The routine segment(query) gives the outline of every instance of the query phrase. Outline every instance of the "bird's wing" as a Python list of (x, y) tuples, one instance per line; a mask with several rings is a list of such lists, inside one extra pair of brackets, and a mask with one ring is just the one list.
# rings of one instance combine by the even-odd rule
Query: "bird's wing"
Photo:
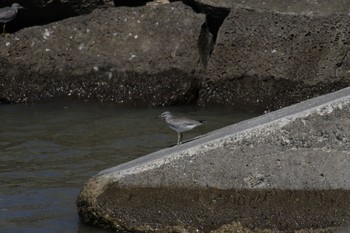
[(0, 21), (2, 21), (7, 22), (11, 20), (15, 17), (17, 12), (16, 10), (11, 8), (12, 7), (6, 7), (1, 9), (0, 10)]
[(188, 126), (192, 126), (196, 125), (194, 126), (200, 125), (203, 123), (196, 120), (193, 120), (188, 118), (182, 117), (183, 118), (179, 118), (173, 119), (174, 124), (179, 125)]

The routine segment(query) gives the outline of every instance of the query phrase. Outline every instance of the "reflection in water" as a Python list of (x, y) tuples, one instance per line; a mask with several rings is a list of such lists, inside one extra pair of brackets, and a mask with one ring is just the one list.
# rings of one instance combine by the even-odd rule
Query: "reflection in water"
[[(0, 181), (1, 185), (0, 194), (0, 228), (2, 233), (37, 233), (60, 232), (101, 233), (106, 231), (80, 224), (76, 211), (75, 202), (80, 190), (88, 179), (100, 171), (172, 145), (176, 144), (177, 137), (176, 133), (164, 125), (163, 121), (153, 119), (165, 109), (135, 108), (124, 108), (111, 104), (65, 102), (61, 103), (50, 103), (30, 105), (8, 105), (0, 106)], [(208, 123), (204, 126), (185, 133), (185, 140), (257, 115), (256, 113), (244, 113), (222, 108), (200, 109), (188, 108), (166, 108), (176, 113), (182, 113), (194, 119), (205, 119)]]

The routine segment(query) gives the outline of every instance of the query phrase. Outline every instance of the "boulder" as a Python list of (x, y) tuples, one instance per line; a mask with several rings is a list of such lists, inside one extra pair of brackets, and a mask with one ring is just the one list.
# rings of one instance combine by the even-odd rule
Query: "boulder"
[[(190, 103), (203, 106), (224, 105), (268, 111), (276, 109), (349, 86), (349, 30), (348, 4), (341, 0), (331, 1), (306, 1), (308, 2), (269, 0), (265, 1), (249, 0), (239, 0), (234, 2), (225, 0), (186, 0), (161, 4), (157, 2), (116, 0), (96, 1), (80, 1), (36, 1), (28, 4), (28, 9), (21, 11), (14, 21), (9, 23), (9, 30), (16, 31), (12, 26), (16, 25), (21, 28), (25, 25), (33, 27), (23, 29), (1, 40), (3, 44), (0, 48), (0, 66), (3, 79), (0, 88), (0, 98), (6, 102), (31, 102), (43, 99), (73, 96), (80, 98), (136, 105), (173, 105)], [(49, 23), (59, 19), (65, 20)]]
[[(300, 5), (281, 1), (278, 5), (275, 1), (267, 6), (273, 6), (269, 10), (253, 4), (248, 7), (248, 3), (231, 8), (230, 14), (225, 19), (218, 32), (215, 45), (210, 56), (207, 69), (200, 94), (200, 102), (204, 105), (219, 103), (230, 105), (248, 105), (259, 108), (260, 106), (277, 109), (324, 93), (328, 93), (349, 85), (350, 77), (349, 73), (350, 67), (349, 52), (350, 34), (347, 29), (350, 25), (349, 16), (343, 12), (339, 13), (334, 9), (333, 13), (321, 11), (317, 14), (300, 11)], [(287, 8), (281, 12), (283, 6)], [(324, 5), (321, 9), (327, 10)], [(309, 12), (313, 9), (310, 5)], [(294, 7), (286, 7), (290, 4)]]
[(193, 97), (197, 95), (198, 83), (194, 78), (189, 76), (198, 69), (201, 69), (197, 44), (197, 39), (200, 33), (200, 27), (204, 20), (204, 14), (193, 14), (191, 8), (180, 3), (134, 8), (123, 7), (96, 10), (90, 14), (71, 18), (43, 26), (23, 29), (17, 33), (1, 39), (3, 46), (0, 47), (1, 70), (2, 76), (0, 88), (0, 97), (13, 102), (33, 101), (62, 96), (74, 96), (82, 98), (121, 103), (158, 105), (166, 103), (191, 102)]

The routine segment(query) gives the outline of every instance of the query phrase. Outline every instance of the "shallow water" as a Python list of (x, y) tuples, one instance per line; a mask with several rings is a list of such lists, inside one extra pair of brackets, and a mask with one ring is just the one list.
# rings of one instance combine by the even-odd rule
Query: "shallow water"
[(255, 116), (259, 113), (249, 112), (239, 112), (232, 109), (218, 108), (206, 108), (182, 107), (162, 109), (158, 108), (125, 108), (112, 104), (69, 102), (53, 102), (30, 105), (0, 105), (0, 233), (48, 233), (52, 232), (81, 233), (95, 233), (110, 232), (79, 223), (75, 202), (80, 190), (88, 179), (100, 171), (175, 144), (177, 140), (177, 134), (165, 126), (163, 120), (153, 118), (166, 110), (181, 113), (192, 118), (206, 120), (207, 124), (185, 133), (185, 140)]

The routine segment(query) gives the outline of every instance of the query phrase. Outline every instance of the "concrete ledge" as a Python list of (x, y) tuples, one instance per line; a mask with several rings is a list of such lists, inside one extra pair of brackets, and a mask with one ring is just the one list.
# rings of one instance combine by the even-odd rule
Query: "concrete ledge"
[(198, 231), (209, 232), (229, 223), (239, 223), (248, 228), (268, 228), (289, 231), (307, 228), (318, 228), (339, 227), (349, 222), (350, 218), (350, 130), (350, 87), (336, 92), (316, 98), (249, 120), (212, 132), (199, 139), (180, 146), (162, 150), (101, 172), (91, 179), (82, 190), (77, 201), (78, 211), (82, 221), (108, 228), (129, 231)]

